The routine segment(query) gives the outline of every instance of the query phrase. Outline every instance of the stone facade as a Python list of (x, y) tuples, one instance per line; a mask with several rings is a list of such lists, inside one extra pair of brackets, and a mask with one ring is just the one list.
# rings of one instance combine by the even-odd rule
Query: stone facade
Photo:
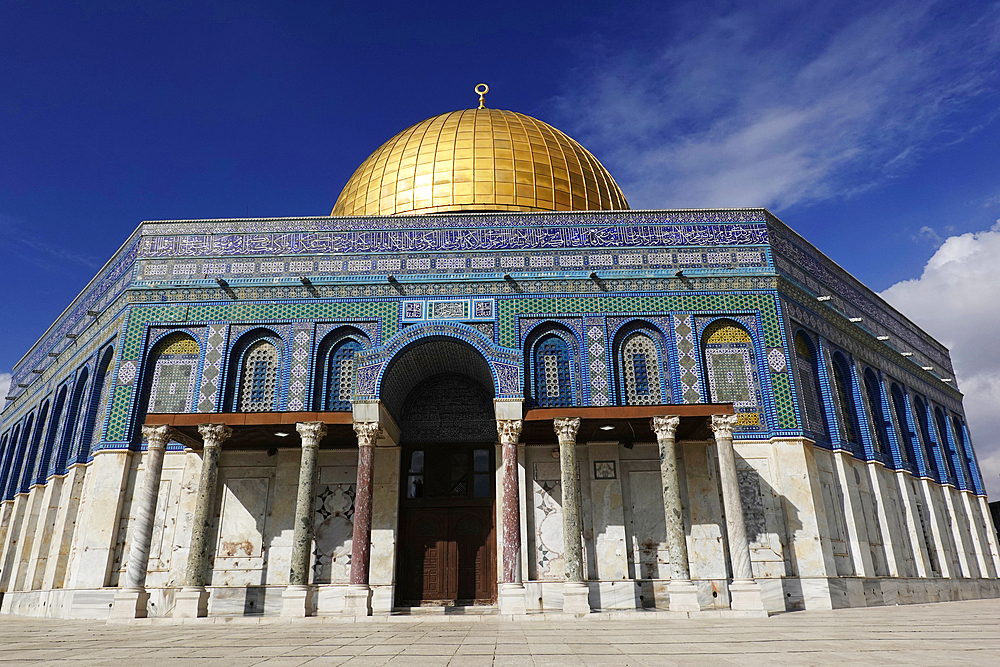
[[(441, 441), (489, 442), (494, 537), (487, 552), (500, 611), (634, 609), (773, 611), (999, 596), (1000, 553), (947, 350), (763, 209), (683, 211), (468, 214), (390, 217), (145, 222), (16, 367), (0, 425), (0, 586), (3, 612), (61, 617), (386, 614), (403, 605), (398, 583), (408, 484), (431, 483), (405, 459), (437, 432)], [(463, 409), (471, 416), (477, 387), (495, 412), (464, 420), (435, 403), (431, 416), (403, 419), (424, 382), (448, 374), (435, 392), (470, 386)], [(640, 437), (618, 433), (581, 439), (565, 422), (632, 406), (650, 408)], [(676, 440), (662, 419), (704, 410)], [(166, 441), (152, 430), (164, 405), (176, 416)], [(527, 428), (539, 410), (555, 410), (544, 436)], [(347, 447), (333, 424), (353, 424)], [(566, 504), (562, 490), (575, 487), (576, 501)]]

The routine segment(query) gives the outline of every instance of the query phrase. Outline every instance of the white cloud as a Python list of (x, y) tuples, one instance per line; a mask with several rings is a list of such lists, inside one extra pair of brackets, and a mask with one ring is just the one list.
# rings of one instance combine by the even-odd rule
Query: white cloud
[(990, 118), (963, 118), (961, 130), (948, 124), (971, 100), (994, 93), (1000, 47), (1000, 8), (996, 5), (957, 11), (945, 3), (903, 2), (887, 6), (874, 4), (867, 13), (845, 19), (828, 8), (794, 9), (756, 5), (753, 9), (720, 15), (710, 8), (700, 15), (663, 18), (663, 46), (643, 44), (645, 50), (623, 53), (596, 47), (592, 63), (580, 68), (580, 80), (569, 80), (558, 107), (570, 132), (598, 154), (620, 182), (633, 208), (696, 207), (763, 205), (779, 209), (795, 204), (863, 191), (907, 167), (930, 149), (965, 139)]
[(8, 394), (12, 377), (11, 373), (0, 373), (0, 410), (7, 402), (3, 400)]
[(920, 278), (899, 282), (881, 293), (882, 297), (950, 348), (960, 390), (965, 394), (964, 403), (971, 433), (988, 491), (993, 498), (1000, 497), (1000, 368), (1000, 278), (996, 263), (1000, 255), (1000, 219), (989, 230), (948, 237), (928, 261)]

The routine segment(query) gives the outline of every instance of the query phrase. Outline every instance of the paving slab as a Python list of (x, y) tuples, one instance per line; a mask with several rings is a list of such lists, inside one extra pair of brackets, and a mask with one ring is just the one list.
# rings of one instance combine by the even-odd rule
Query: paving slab
[(1000, 667), (1000, 600), (974, 600), (930, 604), (787, 613), (764, 618), (680, 618), (669, 616), (640, 623), (596, 616), (578, 620), (528, 618), (514, 621), (497, 616), (473, 619), (429, 617), (404, 624), (370, 621), (362, 626), (312, 618), (301, 624), (276, 622), (251, 625), (229, 624), (206, 618), (179, 625), (109, 625), (94, 621), (73, 621), (0, 616), (0, 666), (87, 667), (91, 665), (119, 665), (159, 667), (234, 664), (244, 667), (353, 667), (357, 666), (556, 667), (568, 666), (681, 667), (692, 665), (847, 666), (851, 667), (955, 664)]

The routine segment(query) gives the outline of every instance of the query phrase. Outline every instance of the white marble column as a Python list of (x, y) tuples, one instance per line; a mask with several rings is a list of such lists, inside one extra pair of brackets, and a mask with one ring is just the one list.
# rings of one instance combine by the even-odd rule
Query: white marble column
[(309, 570), (314, 534), (314, 499), (316, 491), (316, 478), (318, 451), (320, 442), (327, 432), (327, 426), (322, 422), (302, 422), (295, 425), (301, 439), (301, 451), (298, 483), (293, 528), (293, 542), (290, 567), (289, 584), (283, 593), (282, 616), (293, 617), (304, 617), (311, 614), (313, 589), (309, 585)]
[(497, 420), (498, 435), (502, 450), (502, 498), (501, 502), (502, 522), (501, 536), (502, 576), (499, 605), (501, 614), (526, 614), (526, 592), (519, 575), (521, 552), (521, 539), (518, 467), (518, 441), (522, 427), (522, 420)]
[(357, 435), (359, 451), (353, 527), (351, 571), (350, 587), (345, 593), (344, 613), (349, 616), (366, 617), (372, 614), (371, 599), (372, 593), (369, 583), (369, 572), (371, 541), (374, 453), (375, 444), (382, 431), (379, 422), (354, 422), (354, 429)]
[(713, 415), (711, 425), (715, 438), (719, 459), (720, 477), (726, 520), (727, 535), (733, 572), (733, 580), (730, 587), (731, 608), (735, 611), (765, 613), (759, 584), (753, 578), (749, 548), (737, 475), (732, 436), (732, 430), (737, 420), (736, 415)]
[(556, 418), (554, 422), (554, 428), (558, 438), (560, 457), (564, 551), (563, 555), (565, 579), (563, 594), (563, 612), (574, 614), (586, 614), (590, 612), (589, 597), (589, 589), (584, 582), (582, 557), (581, 528), (578, 483), (578, 468), (576, 462), (576, 436), (581, 422), (580, 418)]
[(675, 435), (681, 419), (677, 416), (662, 416), (651, 419), (651, 426), (658, 439), (662, 492), (666, 531), (666, 546), (671, 565), (671, 580), (668, 586), (669, 610), (683, 612), (700, 611), (697, 593), (697, 589), (691, 581), (685, 529), (682, 509), (677, 461)]
[(199, 424), (198, 429), (203, 441), (202, 463), (194, 515), (192, 521), (192, 533), (183, 588), (177, 593), (173, 616), (177, 618), (190, 618), (207, 616), (208, 593), (205, 587), (206, 573), (209, 557), (209, 531), (217, 488), (218, 472), (218, 465), (222, 443), (231, 436), (232, 430), (226, 424)]
[(145, 459), (145, 475), (142, 487), (135, 499), (135, 518), (133, 523), (132, 538), (123, 586), (116, 592), (110, 618), (146, 618), (149, 596), (145, 586), (152, 532), (166, 446), (173, 434), (172, 428), (166, 425), (143, 426), (141, 432), (147, 441), (147, 451)]

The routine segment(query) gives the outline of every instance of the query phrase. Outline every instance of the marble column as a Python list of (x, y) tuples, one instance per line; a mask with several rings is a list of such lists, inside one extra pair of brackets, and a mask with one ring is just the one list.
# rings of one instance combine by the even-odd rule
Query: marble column
[(222, 443), (231, 436), (232, 431), (226, 424), (199, 424), (198, 429), (203, 441), (202, 462), (192, 526), (192, 532), (183, 588), (177, 593), (173, 616), (177, 618), (190, 618), (207, 616), (208, 594), (205, 588), (206, 574), (209, 557), (209, 531), (216, 498), (219, 459)]
[(502, 450), (502, 499), (501, 503), (502, 521), (501, 539), (502, 561), (502, 580), (500, 588), (500, 613), (522, 615), (526, 613), (526, 592), (519, 575), (519, 570), (521, 555), (521, 539), (518, 467), (518, 441), (522, 427), (522, 420), (497, 420), (498, 435)]
[(556, 418), (554, 422), (554, 428), (558, 438), (560, 457), (564, 551), (563, 555), (565, 579), (563, 595), (563, 612), (574, 614), (585, 614), (590, 612), (589, 597), (589, 590), (584, 581), (583, 571), (578, 480), (578, 468), (576, 462), (576, 436), (581, 422), (580, 418)]
[(327, 426), (322, 422), (302, 422), (295, 425), (301, 439), (301, 451), (298, 483), (293, 528), (293, 541), (289, 579), (289, 584), (283, 593), (282, 615), (289, 617), (304, 617), (311, 614), (313, 589), (309, 585), (309, 570), (314, 534), (314, 499), (316, 491), (316, 478), (318, 451), (320, 442), (327, 432)]
[(691, 581), (685, 529), (682, 509), (677, 461), (675, 434), (680, 421), (679, 416), (662, 416), (651, 419), (651, 426), (657, 438), (659, 449), (661, 482), (666, 532), (666, 547), (671, 566), (671, 580), (668, 586), (669, 610), (683, 612), (700, 611), (697, 593), (697, 589)]
[(145, 461), (145, 474), (142, 487), (135, 497), (135, 517), (132, 528), (132, 539), (123, 586), (116, 592), (110, 618), (146, 618), (149, 596), (145, 586), (153, 524), (156, 510), (166, 445), (173, 435), (173, 430), (167, 425), (144, 426), (141, 431), (147, 442), (147, 451)]
[(365, 617), (371, 615), (371, 589), (369, 585), (369, 573), (371, 538), (373, 483), (373, 464), (375, 444), (382, 430), (379, 422), (354, 422), (354, 429), (357, 435), (359, 451), (354, 511), (350, 587), (345, 593), (344, 615)]
[(737, 475), (732, 436), (732, 430), (737, 421), (736, 415), (712, 415), (711, 426), (716, 440), (729, 549), (734, 579), (730, 585), (731, 608), (735, 611), (765, 613), (759, 584), (753, 578), (749, 548)]

